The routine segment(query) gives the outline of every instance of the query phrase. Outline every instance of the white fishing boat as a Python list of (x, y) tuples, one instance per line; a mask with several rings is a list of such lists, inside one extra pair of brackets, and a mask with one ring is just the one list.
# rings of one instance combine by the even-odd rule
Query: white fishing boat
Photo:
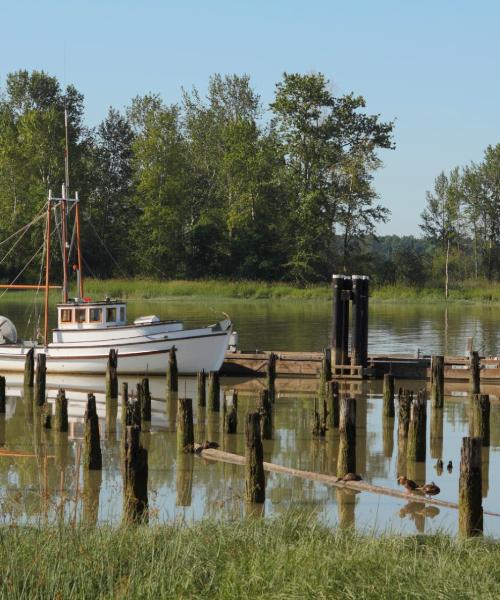
[[(18, 276), (9, 284), (1, 284), (0, 288), (44, 290), (44, 340), (18, 340), (16, 327), (7, 317), (0, 317), (0, 373), (24, 370), (26, 355), (32, 347), (36, 356), (41, 353), (46, 355), (47, 372), (51, 373), (100, 374), (105, 372), (110, 349), (115, 349), (118, 354), (118, 374), (165, 374), (167, 364), (167, 354), (175, 346), (179, 373), (192, 374), (202, 371), (216, 371), (220, 369), (232, 335), (232, 324), (229, 318), (201, 328), (185, 329), (181, 321), (163, 320), (155, 315), (140, 317), (128, 325), (126, 302), (109, 298), (97, 302), (85, 296), (82, 269), (82, 252), (80, 240), (80, 218), (78, 193), (74, 198), (68, 197), (69, 182), (67, 155), (66, 151), (66, 181), (59, 199), (50, 194), (43, 210), (31, 223), (36, 223), (45, 215), (45, 232), (43, 249), (45, 281), (34, 285), (17, 284)], [(51, 280), (51, 235), (59, 235), (63, 266), (62, 285), (52, 285)], [(49, 291), (54, 288), (62, 289), (62, 301), (57, 307), (57, 326), (52, 332), (53, 339), (49, 340)], [(75, 257), (71, 270), (76, 276), (77, 297), (69, 299), (68, 286), (72, 253)], [(73, 232), (68, 237), (68, 225), (72, 220)], [(53, 218), (56, 226), (52, 226)]]

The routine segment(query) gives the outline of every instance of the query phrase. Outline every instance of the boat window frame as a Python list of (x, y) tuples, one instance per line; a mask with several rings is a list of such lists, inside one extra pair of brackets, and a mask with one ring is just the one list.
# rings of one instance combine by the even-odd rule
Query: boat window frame
[[(89, 307), (89, 311), (88, 322), (91, 323), (102, 323), (103, 319), (103, 311), (102, 307)], [(99, 316), (96, 320), (92, 317), (92, 313), (96, 311)]]
[[(71, 308), (64, 308), (60, 309), (60, 323), (72, 323), (74, 320), (73, 313), (73, 309)], [(65, 317), (69, 314), (69, 319)]]
[(123, 322), (122, 323), (126, 321), (126, 309), (124, 305), (117, 307), (119, 308), (118, 313), (119, 318), (119, 322)]
[[(87, 310), (86, 308), (78, 307), (74, 309), (74, 320), (76, 324), (88, 323)], [(80, 320), (77, 316), (82, 314), (83, 312), (83, 320)]]
[[(110, 306), (106, 307), (106, 322), (109, 323), (116, 323), (117, 321), (117, 307), (115, 306)], [(110, 314), (114, 314), (114, 318), (110, 318)]]

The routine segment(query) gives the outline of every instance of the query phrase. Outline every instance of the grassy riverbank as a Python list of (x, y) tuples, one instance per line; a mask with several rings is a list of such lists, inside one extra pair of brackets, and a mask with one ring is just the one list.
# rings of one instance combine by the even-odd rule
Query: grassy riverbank
[(233, 522), (206, 521), (189, 526), (154, 526), (125, 529), (98, 528), (94, 529), (5, 527), (0, 530), (0, 597), (5, 598), (226, 598), (232, 600), (236, 598), (471, 598), (497, 597), (500, 580), (500, 545), (489, 541), (477, 540), (458, 542), (444, 535), (404, 537), (390, 535), (377, 538), (370, 535), (360, 536), (348, 531), (329, 530), (317, 524), (313, 516), (289, 515), (275, 520), (250, 519)]
[[(107, 295), (111, 297), (147, 299), (174, 297), (213, 297), (256, 300), (261, 299), (308, 301), (328, 301), (331, 296), (330, 286), (326, 284), (299, 287), (292, 284), (246, 281), (205, 280), (199, 281), (174, 280), (170, 281), (113, 279), (103, 280), (87, 279), (86, 284), (86, 293), (91, 296), (100, 297)], [(422, 302), (439, 303), (445, 301), (443, 290), (434, 288), (418, 288), (402, 285), (374, 286), (371, 290), (371, 301), (376, 302)], [(487, 303), (500, 302), (500, 283), (492, 283), (481, 281), (467, 281), (450, 289), (449, 302)]]

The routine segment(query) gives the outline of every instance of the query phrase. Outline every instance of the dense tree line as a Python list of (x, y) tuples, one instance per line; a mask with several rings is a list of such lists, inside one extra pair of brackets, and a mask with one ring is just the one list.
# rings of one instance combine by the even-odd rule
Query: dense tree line
[[(40, 213), (50, 188), (57, 194), (64, 179), (64, 109), (69, 114), (70, 189), (80, 191), (86, 271), (95, 276), (145, 276), (173, 278), (229, 277), (306, 282), (326, 280), (333, 270), (349, 269), (378, 223), (387, 220), (389, 212), (379, 204), (372, 182), (374, 171), (381, 166), (379, 150), (392, 148), (392, 124), (366, 112), (364, 98), (353, 94), (335, 96), (323, 74), (283, 74), (269, 108), (263, 106), (247, 76), (211, 76), (206, 97), (196, 89), (184, 90), (182, 103), (168, 106), (157, 94), (135, 97), (123, 112), (110, 107), (105, 120), (93, 129), (85, 125), (84, 98), (72, 85), (63, 90), (56, 78), (41, 72), (20, 71), (7, 75), (0, 99), (0, 240), (4, 240)], [(0, 250), (0, 278), (12, 279), (41, 246), (43, 223), (28, 232), (8, 258)], [(33, 261), (23, 276), (37, 276), (40, 262)]]

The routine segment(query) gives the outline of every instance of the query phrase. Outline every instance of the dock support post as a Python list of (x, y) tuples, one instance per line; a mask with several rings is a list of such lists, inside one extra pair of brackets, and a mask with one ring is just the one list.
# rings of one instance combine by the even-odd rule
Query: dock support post
[(178, 372), (176, 356), (176, 348), (174, 345), (170, 350), (168, 359), (166, 381), (166, 393), (167, 407), (172, 402), (176, 401), (177, 397), (178, 389)]
[(37, 355), (36, 377), (35, 386), (35, 402), (37, 406), (44, 406), (46, 399), (46, 356), (43, 352)]
[(470, 436), (481, 438), (483, 447), (488, 447), (490, 444), (490, 404), (489, 395), (483, 394), (473, 394), (470, 409)]
[(481, 439), (476, 437), (464, 437), (462, 441), (459, 486), (459, 534), (463, 537), (470, 537), (483, 534), (483, 527), (482, 490), (481, 466)]
[(410, 415), (410, 409), (413, 398), (413, 393), (407, 390), (400, 389), (398, 395), (398, 446), (397, 469), (398, 475), (406, 475), (406, 465), (407, 443), (409, 425)]
[(24, 387), (33, 388), (34, 384), (34, 349), (33, 347), (28, 350), (25, 358), (24, 381)]
[(197, 399), (199, 407), (206, 407), (206, 374), (204, 370), (203, 370), (197, 374)]
[(390, 374), (384, 374), (383, 385), (383, 415), (386, 417), (395, 417), (394, 397), (395, 379), (394, 375)]
[(366, 366), (366, 362), (364, 354), (364, 344), (365, 332), (364, 330), (366, 321), (365, 316), (366, 305), (365, 290), (365, 277), (358, 275), (352, 275), (352, 282), (353, 312), (352, 319), (351, 361), (351, 366)]
[(5, 413), (6, 411), (6, 380), (4, 376), (0, 376), (0, 413)]
[(444, 356), (440, 355), (433, 355), (431, 358), (431, 403), (432, 407), (443, 408), (444, 404)]
[(480, 393), (480, 366), (479, 355), (477, 351), (470, 352), (469, 364), (470, 362), (470, 393), (471, 395)]
[(140, 431), (138, 427), (134, 426), (127, 426), (125, 432), (124, 483), (124, 521), (129, 524), (147, 522), (148, 498), (147, 488), (148, 474), (148, 452), (140, 443)]
[(100, 438), (98, 418), (96, 407), (96, 400), (94, 394), (90, 393), (88, 395), (87, 406), (84, 417), (84, 451), (83, 464), (84, 468), (95, 470), (102, 469), (102, 456), (100, 444)]
[(368, 364), (368, 350), (369, 334), (368, 336), (369, 326), (369, 277), (364, 275), (362, 280), (363, 284), (362, 304), (363, 308), (361, 319), (362, 324), (360, 340), (361, 344), (361, 354), (360, 358), (361, 362), (360, 364), (365, 368)]
[(220, 381), (218, 372), (210, 372), (208, 378), (208, 395), (209, 409), (214, 412), (220, 412)]
[(273, 431), (273, 423), (272, 406), (270, 401), (269, 396), (268, 390), (265, 389), (260, 391), (259, 404), (259, 411), (261, 419), (261, 435), (262, 439), (272, 439)]
[(59, 432), (68, 432), (69, 426), (68, 418), (67, 401), (64, 388), (59, 388), (56, 399), (55, 404), (55, 430)]
[(245, 481), (246, 499), (247, 503), (263, 503), (265, 500), (265, 477), (263, 463), (263, 448), (261, 439), (260, 424), (260, 414), (257, 412), (247, 414), (245, 425)]
[(350, 277), (344, 275), (343, 281), (342, 304), (342, 360), (341, 365), (350, 365), (349, 350), (349, 323), (350, 301), (352, 286), (352, 282)]
[(356, 399), (352, 398), (344, 397), (340, 403), (339, 451), (338, 455), (337, 472), (337, 477), (342, 477), (349, 473), (356, 473)]
[(268, 361), (266, 367), (266, 383), (269, 394), (269, 399), (271, 403), (275, 403), (275, 390), (276, 368), (277, 355), (272, 351), (269, 355)]
[(342, 364), (343, 338), (343, 302), (342, 297), (344, 277), (343, 275), (332, 275), (332, 320), (331, 343), (332, 361), (333, 365), (338, 365)]
[(410, 413), (410, 419), (408, 432), (407, 459), (410, 462), (425, 462), (426, 454), (426, 398), (425, 391), (420, 391), (412, 403)]
[(192, 398), (178, 398), (177, 413), (177, 443), (178, 449), (184, 452), (193, 452), (194, 446), (194, 436), (193, 415)]

